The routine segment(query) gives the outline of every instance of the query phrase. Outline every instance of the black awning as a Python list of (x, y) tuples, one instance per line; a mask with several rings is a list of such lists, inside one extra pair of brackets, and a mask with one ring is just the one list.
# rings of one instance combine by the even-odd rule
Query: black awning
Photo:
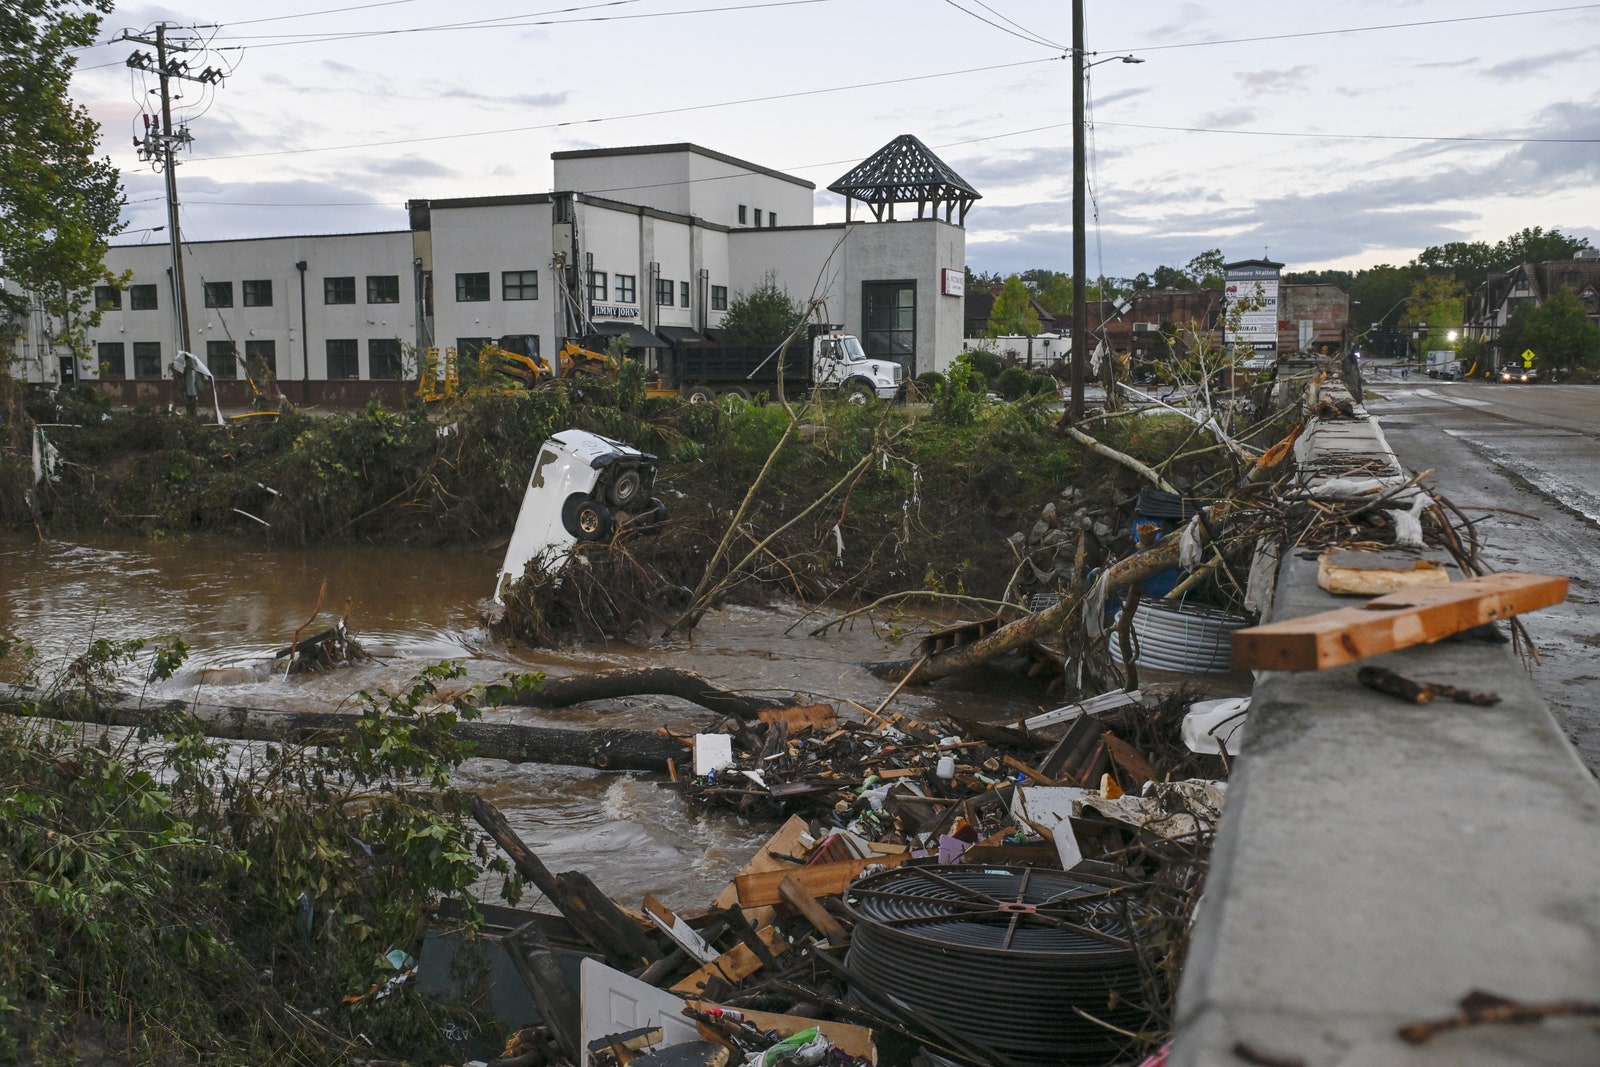
[(671, 344), (639, 326), (631, 323), (611, 322), (594, 323), (594, 334), (605, 337), (625, 337), (632, 348), (670, 348)]
[(670, 343), (682, 342), (697, 343), (707, 341), (706, 337), (691, 327), (686, 327), (663, 325), (657, 327), (656, 333)]

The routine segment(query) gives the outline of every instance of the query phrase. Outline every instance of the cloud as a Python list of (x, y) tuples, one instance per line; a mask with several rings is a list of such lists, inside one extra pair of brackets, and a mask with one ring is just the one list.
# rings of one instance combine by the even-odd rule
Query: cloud
[(1261, 93), (1276, 93), (1302, 86), (1313, 69), (1305, 64), (1282, 70), (1260, 70), (1236, 72), (1235, 77), (1248, 91)]
[(1238, 107), (1219, 111), (1215, 111), (1204, 114), (1195, 120), (1198, 127), (1213, 129), (1228, 129), (1246, 126), (1258, 118), (1259, 112), (1252, 108)]
[(365, 172), (376, 176), (409, 179), (432, 177), (454, 178), (461, 176), (460, 172), (435, 160), (415, 155), (408, 155), (393, 159), (372, 159), (367, 161), (362, 168)]
[(1553, 52), (1513, 59), (1487, 67), (1483, 72), (1488, 77), (1506, 80), (1546, 74), (1549, 68), (1573, 60), (1591, 60), (1593, 55), (1592, 49), (1579, 48)]
[(513, 94), (480, 92), (463, 88), (450, 88), (441, 91), (436, 95), (440, 98), (465, 100), (473, 102), (524, 108), (551, 108), (561, 106), (567, 102), (571, 94), (567, 91), (536, 93)]

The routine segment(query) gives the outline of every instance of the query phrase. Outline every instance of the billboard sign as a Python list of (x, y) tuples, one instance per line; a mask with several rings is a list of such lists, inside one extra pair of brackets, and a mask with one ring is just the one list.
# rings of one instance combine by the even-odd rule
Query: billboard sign
[(1253, 262), (1225, 266), (1224, 299), (1224, 341), (1230, 348), (1236, 345), (1249, 346), (1253, 351), (1276, 355), (1278, 334), (1278, 306), (1280, 266)]

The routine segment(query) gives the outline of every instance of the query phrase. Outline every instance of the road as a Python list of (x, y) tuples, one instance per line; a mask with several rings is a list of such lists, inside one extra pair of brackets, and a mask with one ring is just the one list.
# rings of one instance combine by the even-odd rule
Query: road
[(1472, 517), (1483, 516), (1479, 528), (1487, 546), (1484, 556), (1494, 569), (1566, 575), (1572, 580), (1567, 602), (1525, 619), (1543, 661), (1533, 668), (1533, 680), (1593, 772), (1600, 772), (1600, 613), (1594, 608), (1600, 595), (1600, 386), (1539, 384), (1531, 386), (1379, 378), (1368, 383), (1367, 410), (1379, 417), (1390, 443), (1403, 462), (1414, 471), (1433, 470), (1426, 483)]

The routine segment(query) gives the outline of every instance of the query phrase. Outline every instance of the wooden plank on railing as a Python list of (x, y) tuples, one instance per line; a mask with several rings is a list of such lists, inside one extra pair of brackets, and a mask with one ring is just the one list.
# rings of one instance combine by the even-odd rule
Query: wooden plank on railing
[(1505, 572), (1432, 587), (1420, 587), (1378, 597), (1358, 607), (1345, 608), (1235, 631), (1233, 638), (1233, 668), (1295, 671), (1320, 670), (1419, 644), (1434, 642), (1474, 627), (1563, 602), (1568, 592), (1568, 578)]

